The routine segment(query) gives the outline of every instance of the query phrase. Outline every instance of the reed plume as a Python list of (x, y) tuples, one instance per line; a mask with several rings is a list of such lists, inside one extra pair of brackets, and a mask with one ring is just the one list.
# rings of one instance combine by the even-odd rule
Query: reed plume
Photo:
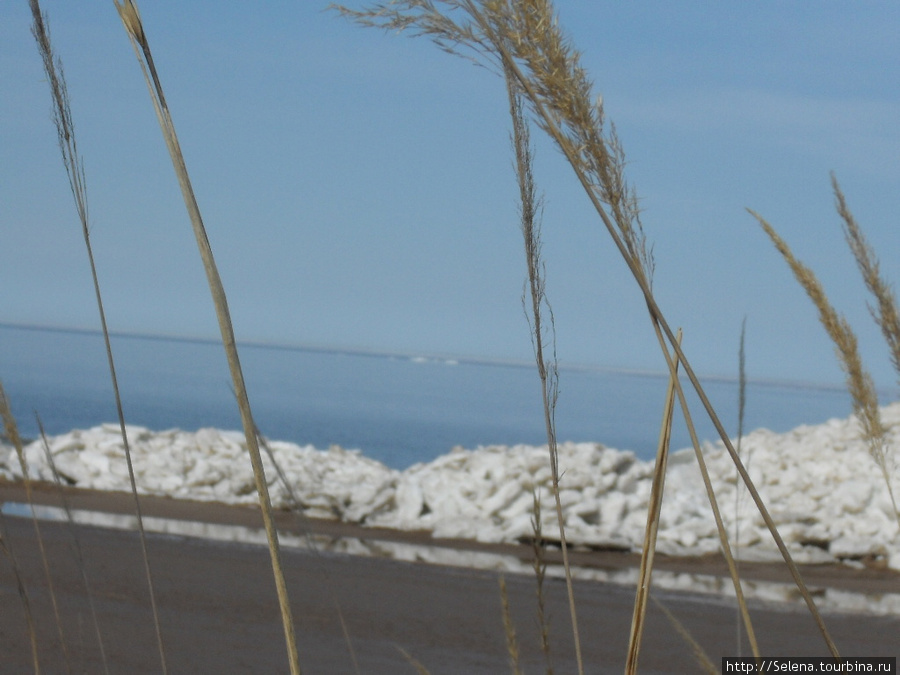
[[(442, 50), (476, 60), (501, 75), (511, 73), (538, 126), (550, 136), (567, 160), (642, 293), (670, 373), (675, 380), (681, 408), (688, 414), (685, 399), (674, 369), (679, 362), (748, 489), (833, 657), (839, 655), (798, 569), (761, 498), (670, 325), (656, 302), (652, 289), (654, 258), (641, 224), (638, 198), (624, 177), (625, 155), (613, 124), (606, 125), (602, 99), (592, 96), (592, 84), (580, 63), (580, 54), (564, 35), (550, 0), (397, 0), (375, 4), (362, 11), (331, 5), (341, 14), (363, 25), (430, 37)], [(727, 558), (728, 546), (697, 442), (695, 448)], [(671, 359), (666, 341), (676, 355)]]
[(601, 98), (592, 96), (593, 85), (580, 63), (580, 54), (565, 36), (549, 0), (484, 0), (477, 2), (470, 0), (398, 0), (374, 5), (360, 12), (340, 5), (331, 5), (341, 14), (363, 25), (394, 31), (410, 30), (413, 35), (429, 37), (444, 51), (476, 60), (502, 75), (508, 68), (534, 115), (536, 124), (557, 143), (598, 208), (602, 204), (609, 208), (614, 227), (622, 242), (625, 256), (649, 285), (654, 267), (654, 259), (641, 222), (638, 198), (625, 178), (625, 155), (614, 125), (607, 123)]
[(836, 208), (841, 218), (846, 241), (853, 254), (864, 282), (875, 300), (875, 304), (869, 306), (871, 314), (880, 328), (883, 336), (890, 350), (892, 364), (900, 380), (900, 314), (892, 287), (882, 276), (878, 259), (848, 206), (835, 176), (832, 173), (832, 185), (835, 196)]
[[(892, 471), (888, 454), (887, 430), (881, 421), (878, 397), (872, 377), (864, 366), (859, 352), (856, 334), (844, 316), (838, 313), (829, 300), (821, 283), (812, 270), (797, 259), (788, 245), (768, 222), (756, 212), (749, 210), (785, 260), (799, 283), (816, 307), (819, 320), (834, 344), (838, 361), (845, 374), (846, 387), (850, 395), (853, 411), (861, 427), (861, 436), (868, 446), (870, 454), (881, 472), (887, 488), (896, 520), (900, 524), (900, 510), (893, 490)], [(868, 289), (876, 299), (875, 307), (870, 306), (870, 310), (889, 346), (893, 363), (900, 375), (900, 322), (895, 298), (892, 289), (880, 274), (878, 260), (849, 209), (836, 179), (832, 176), (836, 207), (841, 218), (845, 237)]]
[(877, 395), (872, 378), (864, 367), (859, 353), (856, 335), (846, 318), (838, 313), (830, 302), (820, 282), (812, 270), (797, 259), (788, 245), (765, 219), (754, 211), (750, 210), (789, 266), (796, 280), (806, 292), (818, 311), (819, 320), (833, 342), (841, 366), (845, 373), (847, 388), (850, 393), (854, 408), (866, 436), (881, 436), (884, 432), (879, 413)]

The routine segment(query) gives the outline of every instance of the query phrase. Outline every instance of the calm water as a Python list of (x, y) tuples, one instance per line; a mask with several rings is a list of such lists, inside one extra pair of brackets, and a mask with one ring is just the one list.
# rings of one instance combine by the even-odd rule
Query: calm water
[[(459, 445), (545, 443), (540, 400), (540, 385), (533, 367), (430, 360), (248, 345), (241, 348), (241, 358), (257, 424), (267, 437), (327, 448), (331, 443), (357, 449), (397, 469), (434, 458)], [(0, 374), (23, 435), (36, 436), (35, 412), (39, 412), (47, 433), (55, 434), (117, 420), (102, 339), (100, 334), (0, 326)], [(128, 336), (112, 338), (126, 422), (155, 429), (241, 428), (222, 347), (216, 343)], [(556, 429), (560, 440), (595, 441), (649, 458), (654, 455), (666, 385), (664, 377), (562, 369)], [(764, 427), (779, 431), (850, 414), (849, 398), (842, 390), (752, 383), (748, 385), (745, 430)], [(737, 426), (737, 385), (732, 382), (707, 382), (707, 391), (732, 436)], [(689, 446), (687, 432), (679, 417), (674, 430), (673, 449)], [(696, 407), (693, 414), (702, 438), (713, 438), (714, 432)]]

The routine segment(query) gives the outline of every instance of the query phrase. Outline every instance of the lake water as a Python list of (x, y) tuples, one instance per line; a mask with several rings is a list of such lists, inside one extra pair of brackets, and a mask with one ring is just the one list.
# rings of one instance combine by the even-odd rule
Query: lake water
[[(539, 379), (533, 366), (253, 345), (242, 345), (240, 353), (256, 422), (266, 437), (326, 448), (333, 443), (360, 451), (396, 469), (443, 455), (457, 445), (470, 448), (488, 444), (545, 444)], [(37, 436), (36, 411), (50, 435), (117, 420), (102, 338), (99, 333), (0, 326), (0, 375), (23, 436)], [(222, 346), (213, 342), (121, 335), (111, 338), (126, 422), (154, 429), (241, 428)], [(665, 376), (561, 368), (556, 420), (558, 440), (595, 441), (619, 449), (631, 449), (644, 460), (654, 456), (666, 387)], [(747, 390), (745, 432), (762, 426), (778, 432), (850, 414), (849, 398), (842, 389), (750, 381)], [(729, 433), (736, 434), (738, 389), (736, 381), (703, 382)], [(701, 439), (714, 438), (715, 432), (696, 404), (691, 409)], [(679, 414), (673, 432), (673, 450), (691, 445)]]

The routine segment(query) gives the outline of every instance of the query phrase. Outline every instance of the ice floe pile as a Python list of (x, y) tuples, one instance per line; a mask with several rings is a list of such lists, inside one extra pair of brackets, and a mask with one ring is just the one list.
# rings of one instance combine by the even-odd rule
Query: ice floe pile
[[(295, 498), (311, 516), (336, 518), (374, 526), (431, 531), (435, 537), (455, 537), (497, 542), (533, 537), (534, 494), (539, 494), (545, 539), (558, 537), (546, 446), (490, 446), (469, 450), (457, 448), (431, 462), (396, 471), (358, 453), (334, 446), (326, 451), (285, 442), (269, 442), (269, 448), (291, 487), (286, 490), (269, 456), (263, 455), (274, 503), (287, 507)], [(801, 562), (879, 559), (900, 570), (900, 532), (885, 477), (861, 439), (856, 419), (852, 417), (779, 434), (759, 429), (742, 438), (741, 452), (750, 474), (792, 554)], [(559, 446), (560, 492), (567, 538), (573, 545), (639, 550), (642, 544), (654, 463), (638, 460), (634, 454), (593, 443), (564, 443)], [(243, 433), (211, 429), (153, 432), (140, 427), (127, 428), (139, 490), (143, 493), (236, 503), (254, 503), (257, 498)], [(673, 555), (695, 555), (718, 551), (720, 544), (694, 452), (691, 448), (671, 453), (657, 550)], [(63, 481), (83, 488), (128, 490), (129, 483), (119, 426), (105, 425), (48, 438), (55, 466)], [(739, 532), (739, 555), (745, 559), (776, 559), (776, 547), (746, 490), (738, 485), (735, 469), (721, 442), (705, 445), (704, 454), (724, 522), (730, 533)], [(900, 480), (894, 448), (900, 447), (900, 402), (881, 409), (888, 432), (887, 458), (895, 495), (900, 496)], [(53, 475), (42, 442), (33, 442), (24, 451), (32, 477), (52, 481)], [(19, 478), (22, 472), (12, 448), (0, 446), (0, 477)]]

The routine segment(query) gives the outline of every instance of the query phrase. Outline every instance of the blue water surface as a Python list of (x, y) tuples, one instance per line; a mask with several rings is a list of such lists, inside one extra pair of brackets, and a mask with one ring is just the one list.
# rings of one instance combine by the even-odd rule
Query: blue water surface
[[(240, 354), (257, 425), (267, 437), (326, 448), (333, 443), (360, 451), (396, 469), (431, 460), (457, 446), (472, 448), (485, 444), (545, 443), (540, 383), (532, 366), (253, 345), (241, 345)], [(33, 438), (39, 431), (34, 413), (38, 413), (48, 434), (56, 434), (118, 420), (102, 337), (97, 333), (0, 325), (0, 375), (22, 434)], [(213, 342), (117, 334), (112, 341), (126, 422), (154, 429), (241, 428), (222, 345)], [(654, 456), (667, 383), (664, 376), (562, 368), (556, 417), (559, 440), (598, 441), (610, 447), (633, 450), (642, 459)], [(750, 381), (747, 390), (745, 432), (762, 426), (778, 432), (850, 414), (849, 398), (842, 389)], [(737, 433), (738, 386), (734, 381), (703, 382), (730, 435)], [(701, 439), (713, 438), (716, 432), (692, 397), (692, 412)], [(691, 445), (686, 427), (678, 414), (673, 432), (673, 449)]]

